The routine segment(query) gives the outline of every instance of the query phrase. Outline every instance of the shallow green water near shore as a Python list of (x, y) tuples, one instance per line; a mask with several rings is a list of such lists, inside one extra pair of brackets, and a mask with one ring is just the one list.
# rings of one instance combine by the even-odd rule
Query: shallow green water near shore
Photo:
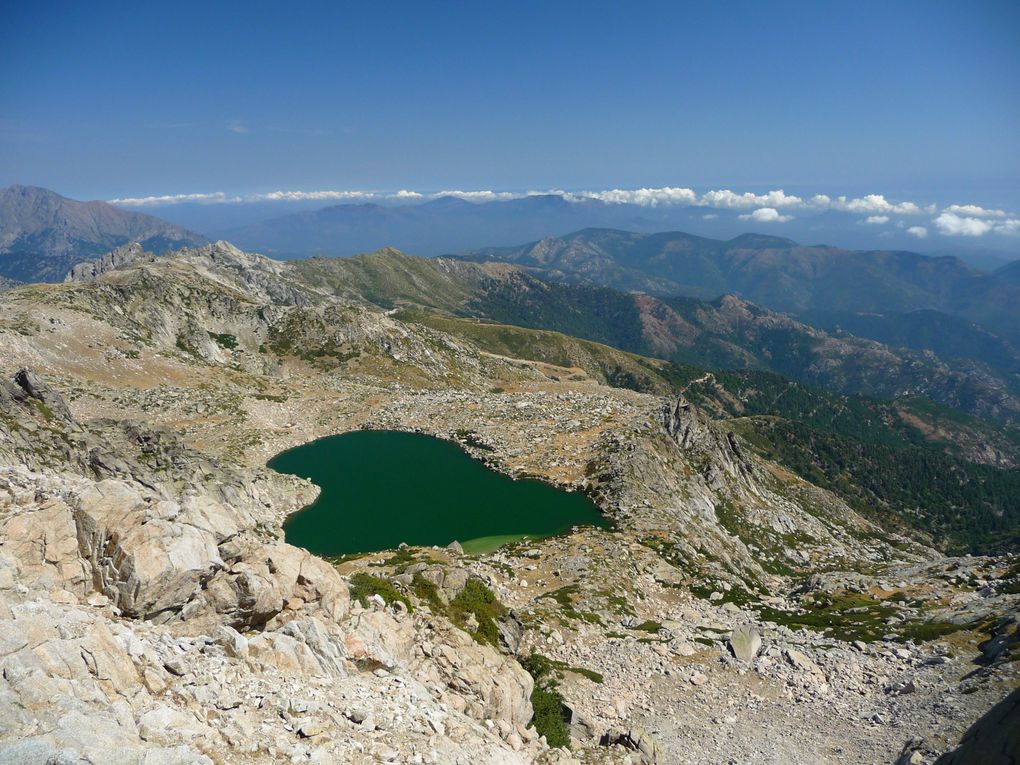
[(338, 555), (394, 548), (402, 542), (416, 546), (445, 545), (458, 540), (468, 553), (488, 552), (510, 541), (550, 536), (567, 531), (575, 525), (609, 525), (591, 500), (579, 492), (567, 492), (536, 480), (515, 480), (491, 470), (452, 443), (425, 435), (391, 431), (358, 431), (312, 441), (277, 455), (267, 465), (274, 470), (307, 478), (322, 489), (315, 503), (291, 516), (284, 525), (287, 542), (321, 555)]

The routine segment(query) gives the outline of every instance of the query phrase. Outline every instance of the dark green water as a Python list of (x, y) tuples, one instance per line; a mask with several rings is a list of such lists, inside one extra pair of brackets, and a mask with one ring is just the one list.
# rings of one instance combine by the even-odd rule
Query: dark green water
[(594, 504), (580, 492), (569, 493), (535, 480), (515, 480), (490, 470), (452, 443), (424, 435), (391, 431), (358, 431), (316, 440), (279, 454), (267, 464), (274, 470), (307, 478), (322, 489), (317, 501), (289, 518), (284, 527), (287, 542), (323, 556), (395, 548), (402, 542), (417, 546), (446, 545), (457, 539), (468, 552), (486, 552), (514, 539), (551, 536), (577, 525), (608, 525)]

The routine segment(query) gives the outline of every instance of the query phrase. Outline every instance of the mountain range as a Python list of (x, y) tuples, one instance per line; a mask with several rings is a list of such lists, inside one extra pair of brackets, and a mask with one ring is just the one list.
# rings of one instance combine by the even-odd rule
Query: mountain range
[(827, 246), (803, 246), (789, 239), (755, 234), (742, 235), (724, 242), (679, 232), (646, 234), (610, 229), (586, 229), (561, 237), (549, 237), (520, 246), (480, 249), (459, 255), (467, 260), (511, 262), (547, 279), (606, 286), (658, 295), (685, 295), (711, 299), (723, 294), (734, 294), (771, 309), (833, 322), (846, 314), (933, 311), (960, 316), (1016, 340), (1020, 335), (1020, 268), (1010, 264), (991, 274), (979, 273), (955, 257), (931, 257), (907, 251), (856, 251)]
[(347, 259), (317, 258), (293, 262), (293, 269), (307, 282), (351, 299), (364, 298), (382, 307), (428, 312), (418, 320), (435, 322), (434, 315), (481, 318), (501, 324), (557, 331), (631, 352), (708, 368), (766, 370), (809, 384), (849, 394), (864, 394), (889, 399), (922, 395), (941, 404), (1006, 423), (1020, 423), (1020, 353), (1011, 345), (964, 322), (964, 328), (988, 340), (959, 358), (883, 343), (841, 331), (826, 331), (729, 294), (711, 301), (680, 297), (660, 297), (586, 284), (569, 284), (541, 279), (515, 265), (493, 262), (477, 263), (445, 258), (424, 259), (389, 250)]
[[(219, 242), (155, 256), (132, 244), (73, 270), (64, 283), (24, 285), (0, 294), (0, 592), (12, 604), (0, 614), (0, 634), (7, 636), (12, 722), (0, 742), (0, 762), (108, 761), (113, 746), (126, 762), (205, 762), (205, 750), (268, 764), (311, 740), (321, 761), (351, 762), (371, 741), (374, 760), (407, 762), (441, 744), (439, 762), (566, 763), (548, 744), (569, 742), (574, 762), (634, 762), (640, 740), (650, 763), (675, 762), (705, 736), (700, 726), (740, 692), (744, 710), (724, 731), (747, 752), (760, 752), (780, 734), (767, 721), (800, 715), (777, 761), (812, 762), (818, 741), (801, 742), (803, 729), (832, 731), (831, 762), (893, 761), (916, 736), (943, 736), (942, 751), (1015, 686), (1019, 570), (1008, 552), (1020, 528), (1020, 440), (1013, 431), (915, 397), (885, 401), (808, 387), (766, 369), (707, 369), (628, 352), (563, 333), (500, 323), (501, 315), (557, 321), (614, 339), (663, 344), (672, 339), (765, 364), (776, 354), (852, 372), (878, 353), (878, 370), (895, 367), (897, 352), (820, 332), (731, 296), (707, 303), (544, 281), (510, 264), (410, 257), (391, 250), (356, 258), (276, 261)], [(508, 544), (494, 553), (464, 555), (461, 546), (393, 549), (327, 561), (290, 545), (281, 523), (316, 497), (312, 484), (265, 468), (268, 457), (301, 443), (364, 428), (419, 432), (455, 441), (496, 470), (586, 492), (614, 525)], [(661, 723), (625, 722), (631, 732), (610, 733), (623, 717), (606, 697), (643, 709), (672, 698), (663, 715), (689, 714), (686, 739), (660, 735)], [(918, 377), (921, 356), (891, 373)], [(659, 684), (630, 697), (635, 675)], [(364, 511), (388, 520), (370, 497)]]
[[(1012, 264), (986, 275), (949, 256), (935, 258), (904, 251), (855, 251), (823, 246), (804, 246), (785, 238), (750, 233), (723, 241), (677, 232), (650, 234), (600, 228), (540, 239), (525, 245), (474, 250), (432, 261), (388, 250), (389, 255), (298, 262), (295, 269), (312, 277), (362, 285), (363, 294), (378, 294), (383, 305), (401, 302), (456, 316), (475, 316), (506, 324), (559, 331), (636, 353), (713, 368), (766, 370), (833, 390), (892, 398), (919, 395), (958, 409), (1008, 423), (1020, 422), (1020, 266)], [(20, 281), (61, 280), (77, 264), (132, 240), (155, 253), (204, 237), (148, 216), (126, 212), (102, 202), (77, 202), (35, 187), (12, 186), (1, 193), (0, 290)], [(328, 247), (331, 237), (382, 235), (415, 237), (430, 229), (437, 245), (456, 228), (462, 236), (498, 237), (554, 215), (564, 226), (614, 207), (599, 201), (569, 202), (557, 195), (542, 195), (479, 205), (451, 197), (411, 206), (343, 205), (268, 222), (259, 237), (280, 234), (280, 242), (299, 240), (305, 253)]]
[(505, 197), (491, 192), (446, 192), (436, 196), (381, 194), (330, 205), (314, 195), (281, 193), (271, 198), (224, 199), (214, 203), (176, 199), (124, 200), (118, 204), (141, 205), (151, 213), (217, 239), (224, 239), (276, 257), (303, 257), (313, 254), (348, 256), (389, 246), (427, 256), (566, 235), (584, 228), (613, 228), (638, 232), (687, 231), (724, 241), (747, 231), (749, 224), (764, 232), (778, 232), (799, 242), (837, 242), (846, 249), (912, 250), (924, 245), (928, 254), (956, 256), (978, 270), (989, 272), (1020, 257), (1010, 238), (988, 241), (988, 237), (940, 237), (922, 241), (908, 232), (909, 224), (923, 222), (920, 218), (868, 224), (858, 211), (801, 209), (782, 220), (749, 221), (748, 199), (729, 207), (628, 201), (629, 194), (547, 192)]
[(93, 258), (129, 242), (140, 242), (146, 249), (156, 252), (204, 243), (205, 238), (174, 224), (141, 213), (126, 211), (102, 201), (81, 202), (67, 198), (46, 189), (32, 186), (14, 185), (0, 190), (0, 276), (22, 281), (58, 281), (76, 263)]

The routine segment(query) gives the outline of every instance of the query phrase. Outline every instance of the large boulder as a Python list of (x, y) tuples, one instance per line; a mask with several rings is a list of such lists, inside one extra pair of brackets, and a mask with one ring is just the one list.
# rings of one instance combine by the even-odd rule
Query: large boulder
[(758, 631), (752, 626), (742, 626), (734, 629), (728, 643), (729, 649), (738, 660), (745, 662), (751, 662), (757, 655), (761, 648), (762, 642)]

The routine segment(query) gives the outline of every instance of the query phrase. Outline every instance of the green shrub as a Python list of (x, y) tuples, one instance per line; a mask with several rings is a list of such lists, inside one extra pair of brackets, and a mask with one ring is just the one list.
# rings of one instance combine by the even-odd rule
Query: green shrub
[(477, 641), (498, 647), (499, 635), (496, 621), (506, 613), (506, 609), (499, 601), (495, 594), (478, 579), (469, 579), (465, 587), (450, 603), (450, 617), (455, 624), (462, 627), (466, 624), (468, 615), (473, 615), (478, 623), (477, 629), (469, 632)]
[(419, 573), (415, 573), (412, 582), (412, 592), (421, 600), (428, 604), (433, 613), (439, 614), (445, 612), (445, 607), (438, 593), (438, 589), (434, 583), (424, 577)]
[(404, 594), (400, 592), (386, 579), (361, 572), (351, 575), (349, 582), (349, 589), (352, 600), (357, 600), (364, 607), (368, 607), (368, 597), (376, 593), (388, 603), (399, 601), (405, 604), (409, 612), (413, 611), (413, 606), (409, 599)]
[(555, 676), (555, 666), (551, 660), (539, 654), (533, 653), (528, 657), (523, 658), (520, 662), (523, 668), (531, 674), (534, 681), (534, 688), (530, 696), (534, 714), (531, 722), (540, 735), (545, 736), (550, 747), (570, 747), (570, 738), (565, 709)]
[(209, 332), (209, 337), (222, 347), (231, 350), (237, 349), (238, 343), (236, 336), (232, 334), (220, 333), (215, 333)]

